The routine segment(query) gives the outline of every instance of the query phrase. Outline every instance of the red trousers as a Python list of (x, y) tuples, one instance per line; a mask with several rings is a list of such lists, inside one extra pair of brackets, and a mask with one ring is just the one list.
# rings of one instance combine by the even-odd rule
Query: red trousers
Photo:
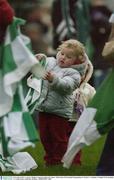
[[(45, 154), (44, 159), (47, 165), (49, 165), (60, 164), (63, 156), (66, 151), (69, 137), (69, 124), (68, 119), (52, 114), (39, 112), (39, 128), (41, 141), (43, 145), (45, 152)], [(76, 155), (75, 161), (76, 163), (74, 164), (80, 164), (80, 153)]]

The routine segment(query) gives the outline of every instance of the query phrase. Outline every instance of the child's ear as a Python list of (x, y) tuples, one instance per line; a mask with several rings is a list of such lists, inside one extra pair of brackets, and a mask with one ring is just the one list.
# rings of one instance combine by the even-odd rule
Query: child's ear
[(78, 58), (82, 63), (83, 61), (84, 63), (85, 59), (83, 55), (79, 55)]

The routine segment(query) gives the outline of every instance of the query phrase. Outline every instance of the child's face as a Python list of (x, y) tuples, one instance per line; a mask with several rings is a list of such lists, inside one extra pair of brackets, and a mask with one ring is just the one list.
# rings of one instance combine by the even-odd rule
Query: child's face
[(68, 67), (72, 65), (76, 64), (76, 58), (72, 49), (66, 48), (64, 48), (58, 52), (57, 56), (58, 64), (60, 67), (65, 67), (63, 68)]

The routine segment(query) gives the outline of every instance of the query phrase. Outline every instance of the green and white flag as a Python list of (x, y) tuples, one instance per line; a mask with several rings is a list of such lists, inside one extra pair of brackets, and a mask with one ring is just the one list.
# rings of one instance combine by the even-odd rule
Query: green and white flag
[(84, 110), (77, 123), (73, 130), (73, 131), (70, 137), (67, 150), (62, 160), (63, 164), (64, 167), (68, 168), (70, 167), (75, 156), (78, 152), (81, 149), (85, 146), (91, 145), (93, 143), (99, 138), (103, 135), (109, 132), (114, 126), (114, 69), (112, 69), (112, 70), (108, 76), (104, 81), (97, 91), (91, 102), (89, 103), (88, 107)]
[(33, 74), (32, 75), (28, 77), (27, 81), (27, 85), (29, 88), (25, 98), (25, 101), (29, 109), (31, 115), (33, 113), (36, 108), (41, 102), (40, 96), (42, 89), (43, 82), (42, 79), (44, 75), (46, 72), (46, 65), (47, 67), (46, 57), (44, 54), (38, 65), (34, 66), (31, 71), (32, 71)]
[(20, 25), (24, 24), (24, 20), (18, 18), (14, 18), (14, 20), (12, 24), (8, 26), (6, 34), (5, 40), (1, 48), (2, 49), (1, 53), (0, 66), (1, 64), (0, 73), (0, 117), (1, 117), (11, 111), (12, 106), (13, 102), (13, 97), (16, 91), (17, 85), (17, 83), (23, 79), (35, 64), (39, 63), (38, 62), (35, 57), (31, 52), (29, 48), (30, 42), (29, 38), (22, 35), (20, 31)]
[(37, 168), (37, 164), (36, 163), (30, 154), (26, 152), (19, 152), (17, 153), (12, 156), (10, 156), (6, 158), (3, 158), (0, 154), (0, 167), (3, 172), (8, 172), (10, 171), (14, 173), (15, 174), (17, 174), (24, 173), (33, 169)]
[[(0, 48), (1, 55), (0, 53), (0, 117), (1, 141), (2, 147), (0, 151), (1, 156), (0, 161), (0, 166), (3, 171), (11, 171), (17, 173), (24, 172), (22, 171), (27, 171), (37, 166), (35, 162), (32, 158), (28, 153), (18, 152), (29, 146), (35, 146), (35, 143), (38, 139), (38, 134), (30, 114), (24, 98), (24, 90), (27, 86), (25, 83), (23, 86), (23, 81), (28, 72), (35, 66), (38, 62), (35, 57), (32, 53), (30, 49), (30, 42), (29, 38), (21, 34), (20, 30), (20, 26), (26, 22), (24, 20), (14, 17), (12, 24), (8, 26), (4, 42)], [(25, 168), (23, 170), (22, 162), (18, 168), (16, 161), (19, 163), (19, 159), (21, 161), (21, 157), (23, 154), (23, 158), (27, 159), (24, 164)], [(16, 163), (15, 168), (13, 167)], [(1, 157), (5, 157), (5, 159), (3, 158)], [(31, 166), (28, 165), (31, 164)], [(9, 160), (10, 157), (10, 162)]]

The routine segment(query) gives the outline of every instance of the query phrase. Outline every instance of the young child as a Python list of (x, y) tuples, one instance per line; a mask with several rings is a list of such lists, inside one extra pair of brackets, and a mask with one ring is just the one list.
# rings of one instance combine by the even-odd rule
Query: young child
[[(81, 80), (85, 74), (89, 61), (87, 56), (85, 53), (85, 48), (79, 41), (71, 39), (66, 41), (65, 41), (59, 46), (58, 51), (56, 58), (52, 57), (47, 58), (47, 63), (46, 72), (43, 78), (43, 85), (41, 94), (40, 99), (40, 105), (36, 108), (39, 112), (39, 128), (41, 141), (44, 147), (45, 153), (44, 159), (46, 163), (46, 165), (53, 165), (60, 164), (63, 156), (66, 150), (68, 142), (68, 138), (69, 124), (68, 120), (71, 119), (73, 111), (74, 102), (73, 95), (73, 91), (77, 88), (78, 88), (81, 82)], [(40, 60), (43, 56), (42, 54), (38, 54), (36, 59)]]

